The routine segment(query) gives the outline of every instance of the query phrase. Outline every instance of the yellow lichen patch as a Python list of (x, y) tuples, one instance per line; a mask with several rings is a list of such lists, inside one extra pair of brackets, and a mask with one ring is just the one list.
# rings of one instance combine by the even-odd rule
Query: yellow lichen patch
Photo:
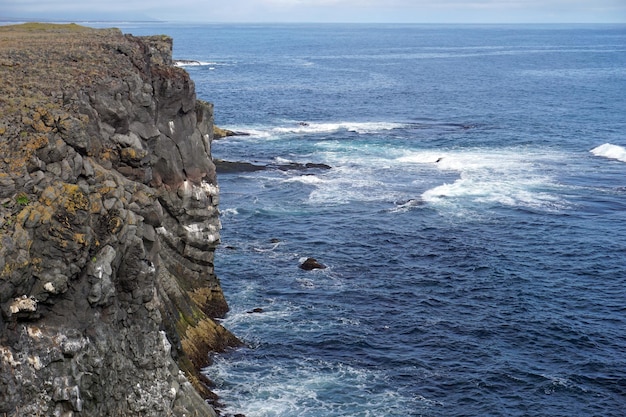
[(10, 262), (6, 262), (1, 272), (0, 273), (0, 278), (4, 278), (9, 276), (10, 275), (13, 268), (12, 269), (12, 265)]
[(208, 316), (213, 317), (221, 315), (227, 307), (227, 302), (221, 289), (215, 289), (207, 287), (200, 287), (188, 292), (188, 294), (192, 300), (199, 308), (203, 312)]
[(87, 246), (88, 244), (87, 239), (87, 235), (83, 233), (75, 233), (73, 236), (74, 241), (84, 246)]
[(100, 153), (99, 157), (101, 160), (108, 161), (115, 160), (117, 156), (117, 152), (113, 149), (109, 148), (104, 148)]
[[(57, 208), (58, 207), (63, 207), (69, 214), (75, 214), (77, 210), (84, 210), (86, 211), (90, 209), (90, 200), (80, 188), (77, 184), (62, 183), (61, 186), (50, 185), (39, 195), (39, 202), (44, 206)], [(42, 219), (49, 221), (49, 216), (47, 215), (53, 213), (43, 209), (42, 210)]]
[(28, 219), (27, 219), (29, 223), (33, 223), (48, 224), (52, 218), (53, 212), (52, 208), (44, 205), (37, 204), (31, 208)]
[(90, 206), (89, 200), (85, 194), (80, 190), (79, 185), (63, 183), (64, 194), (66, 198), (65, 205), (66, 210), (70, 213), (75, 214), (77, 210), (88, 210)]
[(22, 226), (25, 222), (30, 216), (32, 211), (31, 207), (26, 207), (18, 213), (16, 217), (16, 221), (18, 225)]
[(48, 185), (40, 195), (39, 199), (40, 203), (41, 203), (47, 206), (52, 206), (54, 202), (58, 199), (59, 195), (59, 193), (57, 189), (51, 185)]
[[(64, 115), (60, 120), (58, 123), (58, 128), (63, 131), (66, 131), (72, 129), (72, 120), (69, 115)], [(85, 122), (80, 121), (84, 124)]]
[[(35, 151), (47, 145), (49, 140), (45, 134), (35, 134), (29, 131), (31, 129), (21, 129), (17, 135), (9, 138), (5, 141), (0, 141), (0, 155), (4, 157), (3, 161), (5, 165), (4, 169), (8, 172), (14, 175), (18, 175), (24, 172), (28, 161), (31, 159)], [(2, 109), (0, 106), (0, 116)]]
[[(38, 106), (35, 111), (33, 118), (36, 120), (41, 120), (46, 126), (51, 127), (54, 123), (54, 117), (46, 107), (42, 106)], [(63, 114), (65, 118), (70, 116), (65, 113)], [(53, 111), (56, 110), (58, 109), (52, 109)], [(59, 121), (61, 118), (59, 116)]]
[(123, 159), (135, 161), (139, 161), (144, 158), (147, 154), (148, 153), (144, 150), (140, 150), (133, 148), (124, 148), (120, 150), (120, 155)]
[(35, 135), (33, 136), (31, 141), (30, 141), (25, 144), (25, 148), (29, 151), (33, 152), (44, 147), (48, 145), (49, 141), (48, 137), (47, 135), (43, 135), (39, 134), (41, 135)]
[(10, 261), (6, 262), (6, 263), (3, 269), (0, 273), (0, 278), (5, 278), (9, 276), (13, 272), (17, 270), (22, 269), (28, 266), (30, 262), (26, 261), (20, 262), (14, 262)]
[(99, 214), (101, 211), (103, 207), (102, 200), (100, 195), (94, 193), (89, 196), (89, 212), (92, 214)]
[(218, 327), (212, 320), (206, 318), (200, 321), (194, 326), (188, 326), (184, 335), (181, 341), (183, 350), (186, 354), (196, 366), (201, 366), (206, 362), (206, 358), (204, 357), (209, 350), (218, 346), (219, 342)]
[(97, 188), (97, 192), (102, 195), (104, 196), (108, 196), (109, 195), (113, 196), (116, 189), (117, 188), (106, 185), (102, 185)]
[[(196, 391), (197, 391), (205, 396), (207, 396), (207, 389), (201, 382), (197, 376), (189, 371), (186, 371), (186, 376), (189, 381)], [(181, 368), (185, 368), (183, 367), (181, 366)]]
[(46, 126), (44, 122), (41, 120), (36, 120), (32, 122), (31, 127), (37, 132), (50, 132), (52, 129), (50, 127)]
[(235, 132), (225, 129), (219, 127), (214, 125), (213, 128), (213, 135), (214, 139), (219, 139), (235, 135)]

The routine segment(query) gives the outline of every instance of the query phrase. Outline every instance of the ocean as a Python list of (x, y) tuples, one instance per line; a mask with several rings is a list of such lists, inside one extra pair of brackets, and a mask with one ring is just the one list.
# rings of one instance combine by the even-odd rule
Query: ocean
[[(174, 38), (174, 59), (198, 61), (185, 67), (195, 82), (198, 98), (215, 103), (216, 125), (247, 134), (214, 141), (213, 158), (256, 165), (255, 169), (219, 172), (222, 245), (216, 253), (216, 269), (231, 309), (222, 323), (244, 341), (247, 347), (215, 356), (206, 371), (224, 405), (223, 414), (252, 417), (507, 416), (623, 416), (626, 412), (626, 25), (249, 25), (225, 24), (199, 25), (127, 23), (120, 28), (135, 35), (165, 33)], [(305, 258), (314, 257), (328, 268), (306, 271), (298, 267)]]

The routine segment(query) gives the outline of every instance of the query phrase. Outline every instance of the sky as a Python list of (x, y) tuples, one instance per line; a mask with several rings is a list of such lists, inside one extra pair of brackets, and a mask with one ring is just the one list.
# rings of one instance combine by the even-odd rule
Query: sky
[(0, 18), (14, 17), (36, 19), (83, 20), (151, 20), (203, 22), (338, 22), (387, 23), (626, 23), (626, 0), (108, 0), (104, 1), (80, 0), (0, 0)]

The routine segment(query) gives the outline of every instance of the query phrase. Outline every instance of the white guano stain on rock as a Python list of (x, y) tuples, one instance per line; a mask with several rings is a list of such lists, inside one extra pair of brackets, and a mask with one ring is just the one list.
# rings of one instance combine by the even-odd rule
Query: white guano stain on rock
[(34, 312), (37, 310), (37, 306), (38, 302), (34, 297), (30, 296), (23, 295), (22, 297), (14, 299), (13, 303), (9, 307), (11, 314), (15, 314), (21, 312)]

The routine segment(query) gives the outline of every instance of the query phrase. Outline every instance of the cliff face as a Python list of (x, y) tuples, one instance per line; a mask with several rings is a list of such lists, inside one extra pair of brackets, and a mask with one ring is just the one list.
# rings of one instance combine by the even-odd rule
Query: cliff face
[(211, 396), (198, 370), (208, 362), (208, 353), (239, 344), (236, 338), (212, 319), (225, 313), (228, 308), (213, 269), (213, 252), (219, 240), (218, 189), (210, 153), (212, 134), (212, 105), (195, 99), (194, 85), (184, 70), (171, 66), (172, 40), (164, 36), (138, 38), (113, 30), (93, 30), (74, 25), (25, 25), (0, 28), (0, 327), (0, 412), (10, 415), (119, 416), (214, 415), (203, 399)]

